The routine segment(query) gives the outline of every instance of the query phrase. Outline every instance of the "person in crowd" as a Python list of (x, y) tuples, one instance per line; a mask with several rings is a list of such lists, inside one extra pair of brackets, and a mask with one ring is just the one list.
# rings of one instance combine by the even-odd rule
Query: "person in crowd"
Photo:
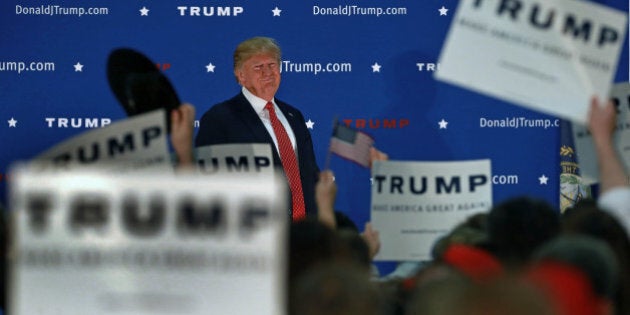
[(337, 236), (332, 228), (313, 218), (306, 218), (308, 219), (292, 222), (289, 227), (289, 248), (288, 273), (289, 285), (291, 285), (298, 276), (313, 266), (325, 261), (331, 261), (334, 255), (334, 244)]
[(396, 279), (403, 279), (411, 277), (425, 267), (431, 263), (431, 261), (440, 260), (443, 254), (450, 245), (455, 244), (465, 244), (481, 248), (485, 248), (487, 241), (487, 212), (482, 212), (469, 217), (454, 227), (445, 235), (437, 239), (434, 243), (431, 250), (431, 260), (418, 262), (412, 261), (406, 261), (400, 262), (394, 271), (380, 278), (381, 281), (388, 281)]
[(619, 156), (615, 146), (613, 134), (617, 124), (616, 113), (616, 109), (611, 99), (602, 105), (596, 97), (592, 97), (589, 110), (588, 127), (592, 137), (598, 161), (598, 166), (600, 183), (600, 195), (598, 199), (598, 205), (617, 219), (624, 227), (627, 233), (630, 234), (630, 186), (628, 183), (628, 174)]
[(439, 258), (439, 261), (444, 263), (456, 269), (471, 279), (480, 283), (487, 282), (505, 274), (503, 266), (499, 260), (493, 255), (484, 249), (475, 246), (464, 244), (453, 243), (445, 250)]
[(560, 230), (560, 224), (559, 211), (547, 202), (536, 198), (522, 196), (512, 198), (496, 205), (491, 208), (488, 214), (487, 221), (488, 242), (487, 247), (489, 251), (501, 261), (505, 268), (516, 269), (523, 267), (530, 259), (532, 254), (538, 247), (559, 234)]
[(433, 245), (431, 254), (433, 259), (439, 259), (449, 246), (453, 244), (464, 244), (483, 248), (488, 241), (487, 228), (487, 212), (481, 212), (468, 217), (462, 222), (457, 225), (446, 235), (438, 239)]
[(382, 295), (376, 285), (370, 281), (368, 277), (352, 265), (340, 264), (324, 264), (306, 272), (297, 280), (292, 297), (293, 301), (289, 314), (302, 315), (385, 315), (384, 304), (382, 300)]
[(289, 309), (294, 309), (296, 303), (302, 303), (295, 300), (296, 288), (300, 281), (299, 279), (313, 270), (325, 265), (337, 265), (352, 269), (368, 282), (370, 278), (371, 259), (367, 245), (358, 233), (347, 230), (341, 230), (333, 229), (314, 217), (309, 217), (303, 220), (292, 222), (289, 229), (288, 281)]
[[(334, 180), (334, 173), (330, 170), (325, 170), (320, 172), (320, 178), (316, 186), (316, 198), (318, 209), (318, 220), (332, 229), (341, 230), (349, 230), (361, 235), (369, 249), (370, 260), (377, 254), (380, 249), (380, 241), (378, 232), (373, 228), (371, 223), (367, 221), (363, 233), (359, 232), (358, 228), (354, 222), (346, 215), (342, 212), (334, 209), (334, 205), (336, 198), (337, 190), (337, 186)], [(382, 156), (383, 153), (372, 147), (373, 158), (377, 155)]]
[[(419, 314), (423, 312), (437, 312), (436, 307), (443, 308), (447, 306), (431, 300), (436, 298), (428, 287), (434, 287), (438, 290), (445, 290), (452, 287), (453, 292), (442, 292), (447, 296), (461, 289), (467, 288), (474, 284), (484, 285), (495, 281), (507, 274), (499, 260), (485, 248), (487, 241), (487, 212), (482, 212), (470, 216), (464, 221), (452, 228), (450, 232), (436, 241), (432, 249), (431, 259), (415, 270), (413, 275), (404, 277), (389, 277), (383, 282), (395, 284), (398, 280), (397, 295), (399, 299), (398, 304), (413, 314)], [(445, 312), (445, 308), (438, 311)]]
[(559, 315), (608, 315), (606, 308), (601, 308), (600, 297), (596, 294), (588, 277), (580, 268), (569, 263), (555, 260), (541, 260), (533, 263), (521, 270), (521, 276), (522, 280), (533, 285), (537, 290), (544, 295), (553, 308), (554, 314)]
[[(434, 261), (413, 277), (404, 282), (404, 288), (401, 292), (403, 308), (397, 313), (407, 315), (491, 315), (557, 315), (550, 300), (534, 285), (520, 279), (520, 274), (498, 274), (483, 281), (479, 281), (467, 271), (443, 261)], [(458, 244), (454, 246), (467, 246)]]
[[(589, 110), (588, 127), (593, 139), (597, 160), (599, 175), (600, 194), (597, 203), (598, 208), (607, 213), (625, 229), (626, 241), (621, 242), (627, 242), (627, 238), (630, 233), (630, 186), (628, 182), (629, 175), (620, 157), (615, 145), (614, 134), (617, 123), (617, 111), (612, 100), (603, 103), (593, 96)], [(617, 303), (617, 314), (626, 314), (630, 312), (630, 284), (628, 272), (628, 252), (622, 248), (628, 245), (618, 244), (612, 246), (621, 258), (620, 264), (621, 268), (621, 284), (617, 299), (621, 303)], [(621, 240), (624, 237), (616, 237)]]
[[(334, 209), (337, 191), (337, 186), (334, 180), (334, 173), (330, 170), (324, 170), (320, 172), (320, 178), (316, 186), (316, 198), (318, 209), (318, 220), (323, 224), (336, 231), (342, 242), (340, 242), (342, 246), (338, 246), (339, 252), (341, 253), (345, 252), (353, 255), (360, 260), (367, 263), (366, 265), (370, 267), (371, 272), (374, 277), (378, 277), (379, 273), (377, 267), (371, 263), (373, 259), (380, 249), (380, 242), (379, 233), (372, 226), (370, 222), (366, 222), (364, 231), (361, 233), (355, 223), (346, 215), (342, 212)], [(371, 159), (385, 156), (373, 147)], [(378, 154), (378, 157), (374, 154)]]
[(617, 290), (619, 275), (619, 267), (614, 252), (606, 242), (586, 235), (573, 235), (565, 234), (557, 237), (547, 242), (537, 249), (533, 256), (533, 264), (546, 261), (564, 263), (577, 268), (585, 276), (594, 295), (592, 306), (595, 311), (599, 314), (606, 315), (611, 315), (615, 312), (614, 301)]
[(599, 208), (594, 200), (582, 200), (573, 207), (567, 209), (561, 217), (562, 225), (562, 234), (567, 235), (586, 235), (603, 241), (608, 244), (615, 254), (619, 269), (618, 284), (614, 299), (615, 305), (615, 310), (617, 315), (630, 314), (630, 239), (624, 228), (613, 216)]
[(195, 147), (215, 144), (236, 143), (269, 143), (272, 147), (274, 166), (286, 175), (290, 192), (290, 208), (293, 220), (302, 220), (308, 215), (315, 215), (317, 211), (315, 199), (315, 185), (318, 179), (319, 169), (316, 162), (311, 136), (306, 126), (305, 120), (300, 110), (276, 98), (281, 79), (281, 49), (274, 39), (267, 37), (254, 37), (239, 43), (234, 52), (234, 74), (242, 90), (234, 97), (213, 106), (203, 114), (195, 141)]

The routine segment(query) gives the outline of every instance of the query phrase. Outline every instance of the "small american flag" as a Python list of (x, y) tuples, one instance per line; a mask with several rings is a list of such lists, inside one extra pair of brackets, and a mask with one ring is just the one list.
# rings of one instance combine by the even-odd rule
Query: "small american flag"
[(370, 167), (370, 148), (374, 145), (374, 140), (369, 135), (338, 123), (335, 124), (330, 144), (330, 151), (341, 157), (357, 163), (368, 168)]

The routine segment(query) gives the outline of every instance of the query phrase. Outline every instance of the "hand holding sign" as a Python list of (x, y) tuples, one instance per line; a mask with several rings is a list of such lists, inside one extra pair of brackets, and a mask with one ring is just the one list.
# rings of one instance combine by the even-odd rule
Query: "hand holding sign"
[[(589, 125), (574, 124), (572, 129), (575, 146), (577, 154), (577, 159), (580, 165), (581, 174), (586, 183), (592, 184), (599, 181), (602, 176), (612, 176), (600, 174), (598, 167), (598, 160), (597, 151), (604, 146), (612, 146), (619, 156), (625, 168), (630, 167), (630, 85), (627, 81), (613, 85), (610, 95), (611, 102), (606, 104), (602, 98), (592, 99), (590, 104), (589, 119)], [(594, 145), (598, 143), (599, 147)]]
[(476, 213), (486, 211), (492, 206), (491, 166), (490, 160), (472, 160), (470, 161), (428, 162), (420, 161), (376, 161), (372, 169), (374, 181), (372, 186), (371, 221), (380, 236), (382, 247), (375, 260), (393, 260), (416, 261), (431, 259), (431, 248), (436, 240), (465, 218)]

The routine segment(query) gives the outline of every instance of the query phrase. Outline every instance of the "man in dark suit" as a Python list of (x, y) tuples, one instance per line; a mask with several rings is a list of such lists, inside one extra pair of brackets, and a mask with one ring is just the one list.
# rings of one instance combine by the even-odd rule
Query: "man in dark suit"
[[(293, 220), (304, 219), (304, 213), (309, 216), (318, 213), (315, 201), (315, 185), (318, 178), (319, 168), (316, 163), (311, 136), (306, 126), (304, 118), (299, 110), (275, 98), (280, 82), (281, 50), (273, 39), (265, 37), (254, 37), (239, 44), (234, 53), (234, 73), (238, 83), (242, 86), (241, 93), (228, 100), (213, 106), (202, 116), (198, 133), (194, 143), (196, 147), (215, 144), (238, 143), (269, 143), (272, 147), (274, 165), (277, 170), (285, 173), (290, 189)], [(293, 176), (289, 161), (297, 159), (297, 170), (300, 173)]]

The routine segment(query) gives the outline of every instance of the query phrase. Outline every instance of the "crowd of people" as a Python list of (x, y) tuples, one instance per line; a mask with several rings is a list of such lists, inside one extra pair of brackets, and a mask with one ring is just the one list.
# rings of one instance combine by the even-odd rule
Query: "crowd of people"
[[(203, 115), (197, 136), (193, 142), (195, 108), (187, 103), (171, 113), (171, 138), (179, 169), (195, 169), (194, 146), (224, 143), (269, 143), (273, 148), (274, 166), (287, 175), (287, 191), (290, 198), (288, 211), (292, 218), (288, 235), (287, 302), (288, 314), (303, 315), (416, 315), (530, 314), (569, 315), (629, 315), (630, 311), (630, 189), (625, 169), (615, 149), (613, 134), (616, 123), (616, 112), (612, 102), (601, 104), (593, 98), (589, 115), (589, 128), (595, 144), (600, 174), (600, 197), (596, 200), (583, 200), (563, 213), (546, 201), (526, 196), (515, 197), (493, 206), (487, 211), (467, 218), (434, 243), (431, 261), (418, 262), (396, 275), (380, 275), (372, 260), (380, 249), (379, 234), (368, 222), (362, 230), (341, 211), (334, 209), (337, 188), (332, 170), (320, 170), (315, 162), (310, 134), (298, 109), (274, 97), (280, 82), (280, 49), (272, 38), (257, 37), (242, 42), (234, 52), (234, 74), (242, 89), (234, 98), (214, 106)], [(372, 147), (371, 160), (388, 160), (388, 155)]]
[(563, 212), (544, 200), (526, 196), (515, 197), (493, 206), (486, 212), (475, 214), (452, 228), (448, 234), (434, 242), (431, 259), (396, 277), (381, 276), (373, 272), (370, 259), (378, 249), (378, 232), (368, 229), (362, 234), (350, 223), (337, 224), (335, 219), (345, 217), (332, 209), (336, 190), (330, 170), (323, 171), (316, 193), (320, 205), (318, 218), (292, 224), (290, 239), (289, 314), (413, 314), (434, 315), (485, 314), (630, 315), (630, 187), (622, 164), (615, 151), (612, 134), (616, 124), (615, 106), (611, 103), (600, 104), (593, 98), (589, 115), (589, 127), (596, 145), (600, 172), (601, 194), (597, 201), (585, 198)]

